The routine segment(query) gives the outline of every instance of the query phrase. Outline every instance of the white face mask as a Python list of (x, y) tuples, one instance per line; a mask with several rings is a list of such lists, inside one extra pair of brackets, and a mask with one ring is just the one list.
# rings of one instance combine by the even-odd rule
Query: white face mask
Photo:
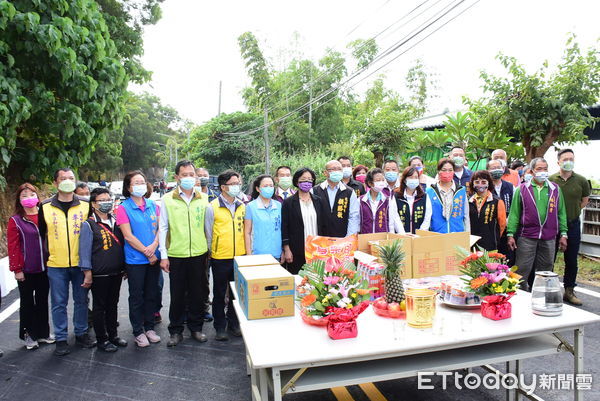
[(352, 168), (350, 167), (343, 167), (342, 171), (343, 173), (343, 178), (346, 178), (344, 179), (351, 177), (352, 173)]
[(387, 187), (387, 182), (385, 181), (375, 181), (373, 186), (373, 190), (376, 192), (380, 192), (385, 188)]
[(549, 173), (547, 172), (542, 171), (540, 172), (536, 172), (534, 178), (537, 182), (541, 183), (546, 181), (548, 179)]

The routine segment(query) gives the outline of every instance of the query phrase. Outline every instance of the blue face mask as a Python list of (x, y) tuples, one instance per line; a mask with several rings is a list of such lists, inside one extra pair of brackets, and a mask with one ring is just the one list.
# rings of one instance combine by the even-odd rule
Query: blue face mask
[(343, 172), (341, 171), (333, 171), (329, 173), (329, 180), (334, 183), (337, 183), (341, 181), (343, 177)]
[(398, 172), (392, 171), (387, 171), (389, 172), (385, 172), (384, 176), (385, 176), (386, 181), (390, 182), (394, 182), (397, 181), (398, 177)]
[(144, 197), (147, 191), (147, 187), (146, 184), (141, 184), (139, 185), (133, 185), (132, 188), (131, 194), (134, 196), (139, 197)]
[(265, 198), (270, 199), (274, 194), (274, 187), (263, 187), (261, 188), (260, 189), (260, 195)]
[(189, 190), (193, 188), (195, 186), (196, 182), (196, 178), (194, 177), (182, 177), (180, 181), (180, 185), (183, 190)]

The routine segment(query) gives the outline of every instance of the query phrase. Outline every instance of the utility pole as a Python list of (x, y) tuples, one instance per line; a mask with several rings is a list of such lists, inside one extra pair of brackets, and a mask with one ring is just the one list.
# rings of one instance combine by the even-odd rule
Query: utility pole
[(309, 89), (309, 110), (308, 121), (309, 129), (312, 129), (312, 69), (310, 69)]
[(264, 108), (264, 129), (263, 133), (265, 149), (265, 174), (270, 174), (270, 156), (268, 126), (268, 113), (267, 106), (265, 103)]
[(221, 108), (222, 90), (222, 81), (219, 81), (219, 85), (218, 100), (218, 116), (220, 116), (221, 112)]

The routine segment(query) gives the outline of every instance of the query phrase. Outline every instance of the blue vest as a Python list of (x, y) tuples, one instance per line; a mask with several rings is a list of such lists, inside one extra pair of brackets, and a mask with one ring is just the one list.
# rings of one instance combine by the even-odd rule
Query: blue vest
[[(148, 246), (155, 240), (158, 229), (158, 219), (156, 211), (156, 204), (151, 199), (145, 199), (146, 205), (144, 211), (139, 208), (131, 198), (127, 198), (120, 206), (125, 208), (128, 217), (132, 233), (144, 246)], [(128, 264), (149, 264), (148, 258), (141, 252), (135, 249), (125, 240), (125, 262)], [(160, 259), (158, 248), (155, 255)]]
[(441, 233), (462, 232), (466, 231), (464, 224), (464, 210), (467, 199), (466, 191), (464, 187), (458, 187), (454, 195), (452, 209), (449, 220), (446, 220), (443, 215), (443, 206), (437, 191), (437, 186), (433, 186), (428, 188), (426, 192), (431, 202), (432, 211), (430, 227), (430, 231)]
[(253, 254), (269, 254), (278, 259), (280, 258), (282, 251), (281, 209), (281, 204), (273, 199), (269, 208), (259, 207), (260, 197), (250, 202), (246, 207), (246, 214), (245, 219), (251, 218), (252, 224), (252, 250)]

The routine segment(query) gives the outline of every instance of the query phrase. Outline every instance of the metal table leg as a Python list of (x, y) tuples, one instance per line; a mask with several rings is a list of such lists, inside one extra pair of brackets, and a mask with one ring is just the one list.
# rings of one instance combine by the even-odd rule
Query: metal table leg
[[(511, 389), (506, 389), (506, 400), (509, 401), (517, 401), (517, 396), (518, 392), (516, 389), (510, 388)], [(516, 368), (516, 361), (507, 361), (506, 364), (506, 374), (515, 374)]]
[(259, 370), (259, 380), (260, 384), (259, 386), (261, 401), (268, 401), (269, 399), (268, 386), (267, 379), (268, 381), (267, 374), (267, 369), (263, 368)]
[[(583, 347), (584, 331), (583, 326), (582, 328), (574, 330), (574, 367), (575, 379), (580, 374), (584, 374), (584, 358), (583, 354), (584, 350)], [(575, 401), (583, 401), (584, 397), (583, 393), (578, 388), (578, 384), (579, 383), (575, 382), (574, 387), (574, 397)]]
[(278, 369), (272, 369), (273, 387), (273, 395), (274, 401), (281, 401), (282, 399), (282, 391), (280, 372)]

